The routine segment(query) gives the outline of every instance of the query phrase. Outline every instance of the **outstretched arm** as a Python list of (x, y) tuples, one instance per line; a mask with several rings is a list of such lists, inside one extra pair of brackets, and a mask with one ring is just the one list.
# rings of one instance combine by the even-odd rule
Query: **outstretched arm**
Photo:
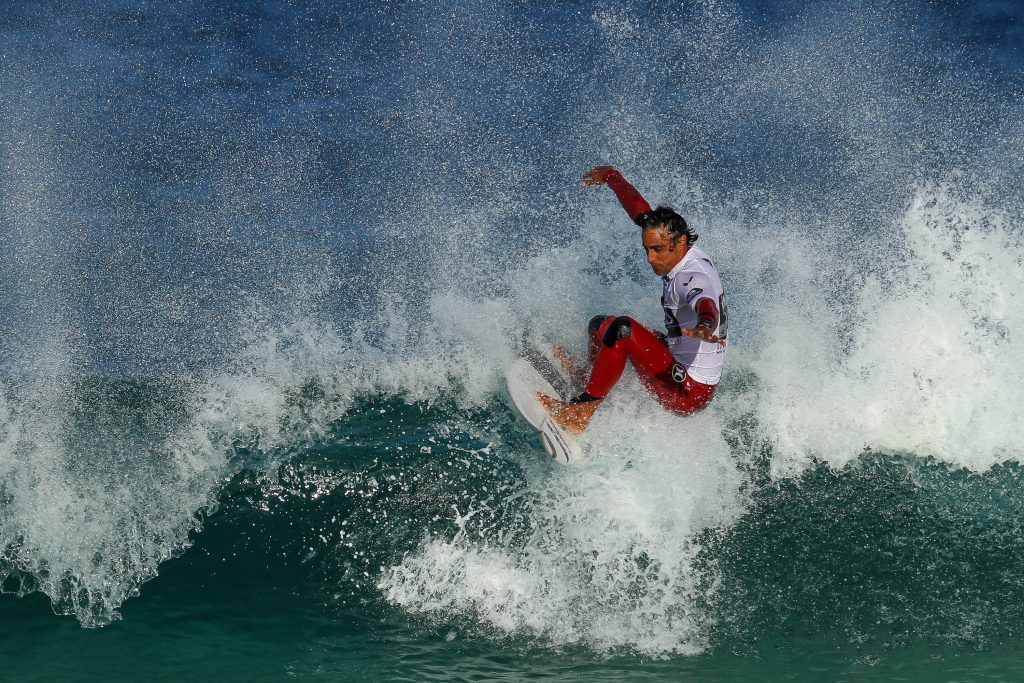
[(582, 186), (592, 186), (606, 184), (614, 191), (620, 203), (635, 223), (639, 215), (652, 211), (650, 205), (636, 189), (616, 170), (610, 166), (598, 166), (585, 173), (582, 180)]

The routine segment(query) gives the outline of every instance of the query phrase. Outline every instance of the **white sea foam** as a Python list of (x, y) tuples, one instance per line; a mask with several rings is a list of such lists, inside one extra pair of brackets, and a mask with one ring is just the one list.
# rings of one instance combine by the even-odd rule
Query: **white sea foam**
[[(778, 473), (798, 474), (813, 456), (838, 467), (857, 457), (865, 448), (939, 458), (954, 466), (980, 470), (999, 462), (1024, 458), (1024, 438), (1015, 427), (1024, 417), (1024, 337), (1024, 307), (1014, 290), (1024, 273), (1019, 231), (1000, 209), (963, 195), (948, 185), (930, 185), (914, 191), (905, 212), (895, 219), (893, 243), (879, 242), (862, 272), (843, 273), (844, 299), (840, 304), (797, 262), (779, 264), (796, 288), (787, 300), (804, 299), (793, 306), (774, 304), (758, 320), (764, 336), (756, 352), (747, 356), (763, 387), (756, 408), (758, 419), (775, 448), (775, 468)], [(810, 270), (827, 273), (831, 264), (818, 258)]]
[(652, 411), (636, 382), (602, 407), (603, 419), (586, 435), (587, 460), (576, 467), (534, 470), (528, 491), (531, 532), (525, 543), (506, 546), (461, 532), (452, 539), (430, 539), (419, 552), (383, 574), (379, 585), (388, 600), (412, 612), (447, 616), (470, 615), (489, 628), (508, 636), (536, 636), (553, 645), (581, 644), (600, 650), (626, 647), (645, 654), (694, 653), (705, 646), (707, 612), (702, 608), (715, 597), (714, 567), (698, 567), (694, 560), (700, 548), (694, 536), (701, 529), (728, 524), (741, 510), (739, 484), (742, 479), (721, 438), (721, 424), (709, 414), (684, 423), (661, 411)]

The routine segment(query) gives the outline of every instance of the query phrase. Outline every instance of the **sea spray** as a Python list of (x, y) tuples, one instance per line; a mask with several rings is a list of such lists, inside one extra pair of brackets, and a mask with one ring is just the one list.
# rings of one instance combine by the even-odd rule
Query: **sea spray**
[(55, 612), (75, 615), (86, 626), (102, 625), (118, 617), (118, 607), (137, 592), (142, 582), (156, 575), (158, 566), (188, 545), (189, 534), (198, 524), (200, 513), (214, 503), (210, 495), (220, 472), (207, 443), (184, 439), (166, 431), (163, 419), (174, 419), (175, 400), (167, 400), (160, 389), (127, 381), (73, 380), (4, 390), (6, 407), (0, 445), (0, 470), (3, 474), (4, 495), (0, 509), (0, 570), (6, 590), (39, 590), (51, 598)]

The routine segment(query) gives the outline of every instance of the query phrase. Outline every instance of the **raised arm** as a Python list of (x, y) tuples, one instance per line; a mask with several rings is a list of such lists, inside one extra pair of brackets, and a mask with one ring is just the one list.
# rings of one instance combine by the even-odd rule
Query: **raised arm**
[(614, 191), (619, 201), (631, 219), (635, 222), (640, 215), (652, 211), (651, 206), (643, 197), (617, 170), (610, 166), (598, 166), (585, 173), (582, 180), (582, 186), (592, 186), (606, 184)]

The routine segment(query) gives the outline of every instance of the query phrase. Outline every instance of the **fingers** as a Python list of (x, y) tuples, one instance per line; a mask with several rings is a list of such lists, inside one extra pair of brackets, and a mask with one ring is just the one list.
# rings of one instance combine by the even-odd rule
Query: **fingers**
[(613, 170), (613, 166), (604, 165), (593, 168), (583, 175), (581, 185), (586, 187), (591, 186), (604, 184), (606, 182), (608, 173)]
[(721, 345), (726, 345), (726, 340), (716, 336), (707, 331), (703, 328), (685, 328), (680, 330), (684, 334), (691, 337), (696, 338), (709, 343), (715, 343)]

